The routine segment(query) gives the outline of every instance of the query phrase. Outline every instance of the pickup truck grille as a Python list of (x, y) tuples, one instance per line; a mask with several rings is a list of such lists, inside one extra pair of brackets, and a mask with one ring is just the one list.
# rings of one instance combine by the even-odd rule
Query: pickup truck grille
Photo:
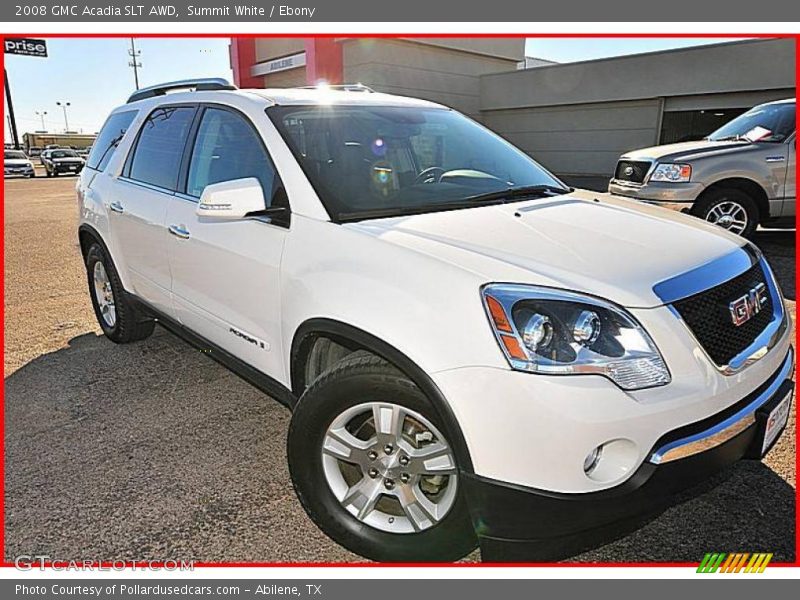
[(747, 294), (760, 283), (766, 284), (766, 276), (760, 264), (756, 264), (744, 273), (720, 285), (685, 299), (674, 302), (673, 306), (678, 312), (712, 360), (719, 366), (727, 365), (730, 360), (746, 349), (769, 324), (773, 317), (773, 299), (770, 294), (759, 312), (755, 314), (746, 322), (738, 326), (734, 324), (729, 307), (730, 303)]
[(648, 161), (642, 161), (620, 160), (617, 165), (614, 178), (621, 181), (639, 184), (643, 183), (652, 163)]

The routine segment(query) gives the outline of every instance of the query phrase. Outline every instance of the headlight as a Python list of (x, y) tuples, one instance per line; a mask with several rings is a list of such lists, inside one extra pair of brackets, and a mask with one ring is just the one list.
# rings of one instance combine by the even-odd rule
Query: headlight
[(689, 182), (691, 177), (692, 170), (691, 165), (685, 164), (658, 164), (650, 177), (650, 181), (678, 182)]
[(490, 322), (501, 348), (513, 369), (523, 371), (559, 375), (599, 374), (608, 378), (624, 390), (634, 390), (664, 385), (670, 382), (670, 374), (659, 352), (651, 338), (629, 313), (620, 307), (594, 297), (542, 287), (510, 284), (489, 284), (482, 289), (484, 303)]

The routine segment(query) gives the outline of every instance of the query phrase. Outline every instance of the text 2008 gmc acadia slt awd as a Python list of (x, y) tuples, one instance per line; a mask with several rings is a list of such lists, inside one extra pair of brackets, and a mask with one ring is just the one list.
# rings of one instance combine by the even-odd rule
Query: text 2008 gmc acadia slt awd
[(654, 511), (676, 492), (742, 458), (761, 459), (785, 427), (793, 392), (790, 326), (773, 272), (757, 248), (742, 238), (687, 216), (625, 200), (583, 199), (520, 150), (459, 113), (431, 102), (371, 92), (362, 86), (240, 91), (222, 79), (174, 82), (139, 91), (109, 115), (78, 183), (79, 233), (94, 310), (106, 336), (119, 344), (147, 338), (157, 321), (200, 347), (293, 410), (287, 453), (294, 488), (310, 518), (334, 540), (362, 556), (385, 561), (451, 561), (481, 545), (484, 560), (510, 556), (540, 559), (564, 555), (602, 531), (616, 530)]

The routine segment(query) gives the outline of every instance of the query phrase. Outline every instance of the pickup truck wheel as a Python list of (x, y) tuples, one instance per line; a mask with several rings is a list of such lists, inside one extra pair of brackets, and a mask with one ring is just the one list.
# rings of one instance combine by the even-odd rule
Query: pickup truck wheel
[(750, 196), (738, 189), (729, 188), (712, 191), (701, 198), (692, 209), (692, 213), (707, 221), (744, 237), (751, 237), (758, 225), (759, 215), (757, 204)]
[(295, 489), (302, 504), (313, 521), (336, 542), (361, 556), (380, 561), (454, 561), (476, 548), (477, 541), (459, 485), (455, 455), (436, 420), (435, 413), (426, 397), (406, 376), (378, 357), (357, 353), (334, 365), (308, 388), (295, 407), (288, 436), (289, 467)]
[(96, 317), (105, 335), (114, 343), (128, 343), (144, 339), (151, 335), (154, 329), (155, 322), (141, 313), (127, 298), (113, 264), (100, 244), (93, 244), (88, 251), (86, 262), (89, 291)]

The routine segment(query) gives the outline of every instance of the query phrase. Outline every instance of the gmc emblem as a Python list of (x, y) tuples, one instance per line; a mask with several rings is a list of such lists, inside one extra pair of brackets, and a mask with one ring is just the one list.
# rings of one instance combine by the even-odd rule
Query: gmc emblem
[(759, 283), (746, 294), (729, 303), (729, 310), (731, 315), (732, 321), (735, 326), (740, 326), (752, 318), (754, 315), (759, 313), (768, 301), (768, 297), (766, 293), (766, 287), (764, 283)]

